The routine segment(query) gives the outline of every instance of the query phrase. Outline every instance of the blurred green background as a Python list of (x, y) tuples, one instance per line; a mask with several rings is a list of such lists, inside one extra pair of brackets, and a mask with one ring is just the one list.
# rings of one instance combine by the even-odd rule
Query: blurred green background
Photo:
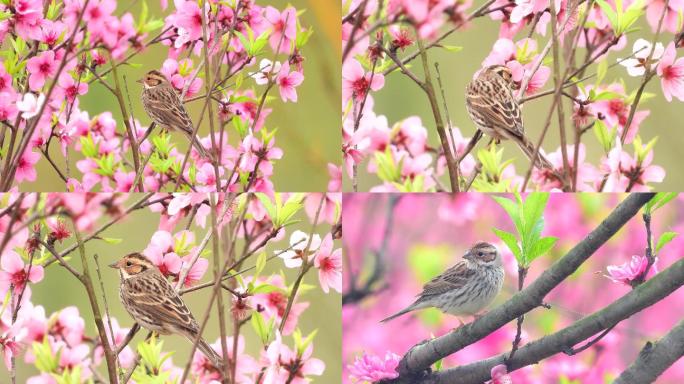
[[(438, 86), (433, 63), (438, 62), (449, 112), (453, 125), (459, 128), (465, 137), (472, 137), (476, 128), (469, 118), (465, 106), (465, 88), (490, 52), (499, 35), (499, 24), (484, 16), (471, 22), (469, 28), (457, 31), (443, 41), (443, 45), (464, 47), (459, 53), (437, 48), (429, 49), (428, 55), (435, 85)], [(682, 116), (684, 104), (676, 99), (669, 103), (663, 97), (659, 79), (655, 77), (646, 87), (645, 92), (653, 93), (655, 97), (640, 103), (638, 110), (650, 109), (650, 114), (641, 125), (639, 133), (645, 143), (658, 135), (653, 163), (661, 166), (667, 171), (664, 183), (652, 184), (656, 191), (679, 191), (684, 189), (684, 176), (679, 170), (681, 150), (684, 146), (684, 120)], [(379, 115), (386, 115), (390, 125), (413, 115), (420, 116), (428, 132), (430, 146), (438, 146), (439, 142), (429, 103), (423, 91), (412, 81), (398, 71), (386, 76), (384, 88), (375, 94), (375, 112)], [(552, 99), (552, 95), (524, 103), (523, 114), (526, 132), (535, 143), (540, 136)], [(642, 29), (629, 35), (626, 47), (618, 53), (610, 52), (607, 59), (610, 64), (631, 54), (634, 41), (641, 37), (651, 42), (654, 35), (644, 16), (637, 25)], [(625, 67), (619, 65), (610, 69), (602, 85), (624, 78), (627, 94), (637, 90), (642, 77), (635, 78), (628, 76)], [(504, 142), (504, 159), (515, 158), (516, 173), (524, 175), (530, 164), (514, 143)], [(583, 135), (583, 142), (587, 148), (587, 161), (597, 166), (603, 153), (592, 131)], [(553, 116), (543, 147), (547, 153), (557, 150), (560, 146), (557, 117)], [(376, 176), (367, 173), (364, 162), (359, 171), (359, 191), (365, 191), (380, 183)], [(546, 37), (534, 34), (539, 51), (543, 48), (550, 36), (550, 24)], [(419, 60), (413, 60), (411, 69), (422, 76), (422, 66)], [(660, 40), (665, 47), (672, 39), (672, 33), (662, 33)], [(565, 98), (564, 110), (568, 123), (573, 110)], [(528, 28), (517, 34), (513, 40), (517, 41), (527, 36)], [(573, 126), (566, 123), (566, 130), (574, 143)], [(553, 72), (543, 89), (550, 89), (553, 85)], [(586, 75), (596, 73), (596, 64), (587, 69)], [(585, 50), (580, 48), (578, 58), (583, 59)], [(624, 148), (633, 155), (633, 147), (629, 145)], [(477, 148), (483, 148), (486, 141), (481, 140)], [(444, 105), (437, 89), (440, 108)], [(472, 10), (484, 2), (475, 1)], [(347, 188), (351, 189), (351, 183), (344, 182)], [(677, 57), (684, 55), (680, 49)], [(413, 52), (414, 46), (406, 52)], [(547, 57), (553, 57), (551, 51)], [(591, 84), (591, 79), (584, 84)], [(446, 185), (446, 178), (442, 178)]]
[[(291, 4), (300, 12), (300, 22), (305, 27), (313, 27), (314, 33), (303, 51), (305, 80), (297, 90), (299, 102), (282, 103), (276, 87), (269, 94), (275, 100), (268, 106), (274, 110), (266, 121), (266, 128), (271, 129), (278, 128), (276, 143), (284, 152), (284, 158), (276, 162), (272, 179), (277, 191), (326, 191), (328, 179), (327, 163), (331, 162), (337, 164), (341, 163), (339, 119), (341, 112), (340, 100), (341, 44), (340, 26), (341, 10), (339, 3), (334, 0), (260, 0), (256, 3), (262, 6), (272, 5), (280, 10)], [(135, 81), (149, 70), (160, 68), (167, 56), (167, 47), (158, 44), (134, 57), (130, 62), (140, 64), (141, 68), (121, 67), (120, 78), (125, 74), (134, 116), (147, 126), (151, 121), (144, 111), (139, 99), (141, 88)], [(115, 98), (104, 86), (92, 84), (88, 93), (80, 98), (80, 108), (89, 112), (91, 117), (105, 111), (111, 111), (118, 123), (118, 129), (124, 130), (120, 110)], [(20, 189), (28, 191), (66, 191), (65, 185), (44, 158), (38, 164), (38, 180), (33, 183), (23, 183)], [(162, 19), (172, 12), (174, 2), (169, 2), (169, 8), (162, 13), (158, 0), (148, 0), (151, 16)], [(64, 169), (64, 160), (58, 145), (52, 144), (50, 152), (52, 158)], [(195, 122), (202, 108), (202, 102), (189, 103), (188, 109)], [(182, 134), (174, 133), (172, 141), (184, 150), (188, 147)], [(254, 86), (259, 96), (265, 87), (256, 85), (252, 80), (246, 80), (242, 87)], [(134, 2), (130, 10), (136, 19), (140, 11), (141, 2)], [(204, 120), (199, 132), (203, 137), (209, 134), (208, 120)], [(121, 0), (115, 12), (118, 16), (131, 2)], [(237, 136), (229, 125), (230, 144), (235, 145)], [(71, 154), (72, 175), (81, 175), (75, 167), (75, 160)], [(272, 58), (271, 50), (266, 50), (268, 59)], [(193, 56), (193, 62), (196, 66), (200, 60)], [(246, 71), (254, 71), (250, 66)]]
[[(327, 368), (322, 376), (314, 376), (312, 383), (338, 383), (341, 375), (341, 295), (334, 291), (326, 294), (321, 290), (316, 268), (310, 270), (304, 278), (303, 283), (314, 287), (299, 296), (298, 302), (309, 302), (310, 306), (299, 318), (298, 326), (305, 336), (317, 329), (318, 333), (315, 338), (313, 356), (324, 361)], [(94, 240), (86, 243), (87, 256), (98, 255), (108, 304), (112, 316), (118, 320), (121, 327), (129, 328), (134, 322), (120, 303), (118, 294), (119, 280), (118, 272), (106, 266), (128, 253), (144, 250), (159, 224), (159, 214), (146, 209), (135, 211), (127, 218), (117, 223), (102, 233), (103, 237), (123, 239), (118, 245)], [(67, 271), (56, 263), (46, 268), (44, 280), (32, 286), (31, 302), (35, 305), (43, 305), (47, 316), (68, 306), (77, 306), (86, 324), (85, 333), (90, 336), (97, 335), (90, 306), (82, 285)], [(189, 355), (190, 343), (180, 335), (162, 336), (165, 352), (174, 351), (173, 359), (174, 365), (184, 367)], [(269, 243), (264, 249), (267, 255), (273, 255), (274, 250), (288, 248), (290, 234), (297, 229), (307, 232), (311, 230), (310, 221), (302, 210), (295, 218), (302, 221), (288, 228), (283, 240)], [(201, 320), (209, 300), (209, 294), (206, 289), (188, 293), (182, 297), (197, 319)], [(249, 324), (245, 324), (240, 332), (245, 338), (245, 352), (258, 359), (261, 343)], [(281, 259), (275, 258), (267, 263), (263, 276), (283, 271), (288, 284), (293, 284), (299, 270), (285, 268)], [(203, 334), (208, 343), (213, 343), (220, 335), (216, 311), (212, 310), (209, 322)], [(39, 372), (18, 358), (18, 383), (24, 383), (27, 378)], [(96, 279), (95, 261), (91, 256), (89, 263), (101, 309), (104, 313), (99, 283)], [(195, 233), (195, 239), (198, 244), (207, 232), (193, 224), (191, 228)], [(79, 253), (73, 252), (70, 263), (78, 270), (82, 270)], [(212, 274), (212, 256), (208, 255), (210, 263), (202, 282), (210, 281)], [(130, 345), (135, 346), (144, 339), (147, 331), (139, 332)], [(328, 224), (321, 223), (317, 227), (317, 233), (324, 234), (331, 228)], [(0, 364), (0, 383), (6, 383), (1, 378), (9, 376), (4, 364)], [(141, 194), (132, 194), (124, 206), (129, 206), (140, 198)], [(74, 242), (74, 236), (55, 248), (59, 251)], [(284, 336), (284, 343), (292, 348), (293, 344), (291, 336)], [(253, 266), (256, 261), (252, 258), (245, 263), (245, 267)], [(101, 220), (94, 226), (96, 228), (108, 220)], [(238, 240), (237, 249), (242, 249), (243, 242)], [(232, 335), (232, 326), (228, 325), (228, 333)], [(101, 372), (106, 373), (103, 362)]]

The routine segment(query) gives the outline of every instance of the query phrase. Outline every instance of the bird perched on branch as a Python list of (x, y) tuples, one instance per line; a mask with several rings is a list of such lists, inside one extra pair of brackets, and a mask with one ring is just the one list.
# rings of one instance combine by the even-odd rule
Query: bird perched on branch
[(207, 152), (193, 133), (194, 128), (191, 120), (178, 93), (163, 74), (156, 70), (151, 70), (141, 79), (136, 81), (143, 84), (143, 91), (141, 97), (142, 102), (145, 110), (152, 120), (158, 125), (169, 130), (174, 130), (182, 132), (195, 147), (202, 157), (208, 158)]
[[(174, 288), (153, 263), (140, 253), (131, 253), (109, 266), (118, 270), (120, 275), (120, 285), (119, 296), (126, 310), (140, 326), (162, 335), (173, 334), (180, 334), (194, 344), (199, 332), (199, 325)], [(222, 358), (200, 337), (196, 347), (218, 368), (223, 367), (224, 363)]]
[(492, 302), (501, 290), (504, 279), (504, 271), (500, 254), (495, 246), (486, 242), (479, 242), (469, 249), (459, 262), (427, 283), (413, 304), (391, 316), (380, 321), (386, 322), (412, 311), (426, 308), (435, 307), (444, 313), (458, 316), (475, 315)]
[(498, 141), (507, 139), (516, 143), (527, 157), (538, 167), (553, 170), (553, 165), (540, 152), (534, 159), (535, 146), (525, 135), (520, 106), (517, 101), (514, 94), (515, 86), (510, 69), (503, 65), (493, 65), (482, 69), (479, 73), (468, 85), (466, 91), (466, 107), (471, 119), (482, 132)]

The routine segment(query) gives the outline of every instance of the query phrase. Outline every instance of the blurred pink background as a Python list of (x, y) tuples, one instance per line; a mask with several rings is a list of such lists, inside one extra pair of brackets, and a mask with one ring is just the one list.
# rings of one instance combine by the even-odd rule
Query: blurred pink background
[[(347, 366), (364, 352), (384, 357), (388, 350), (401, 356), (412, 346), (425, 339), (442, 335), (459, 326), (458, 318), (442, 314), (433, 309), (416, 312), (384, 324), (380, 320), (410, 304), (421, 290), (423, 283), (456, 262), (470, 245), (480, 240), (493, 242), (503, 255), (506, 272), (504, 289), (490, 308), (508, 299), (517, 289), (517, 266), (511, 251), (491, 232), (494, 227), (515, 233), (512, 223), (501, 207), (488, 194), (414, 194), (402, 196), (396, 207), (393, 226), (384, 260), (386, 270), (381, 283), (388, 283), (387, 288), (361, 301), (343, 306), (343, 383), (352, 383)], [(621, 323), (595, 346), (575, 356), (556, 355), (537, 364), (511, 373), (514, 383), (607, 383), (632, 362), (647, 341), (656, 341), (684, 317), (684, 290), (680, 289), (667, 298)], [(523, 344), (564, 328), (578, 319), (603, 307), (630, 291), (630, 286), (614, 282), (604, 276), (608, 265), (619, 265), (630, 261), (632, 255), (643, 255), (646, 245), (645, 228), (640, 214), (635, 217), (601, 248), (572, 276), (545, 297), (552, 309), (537, 308), (527, 315), (523, 327)], [(544, 236), (555, 236), (560, 239), (552, 251), (532, 262), (526, 282), (526, 286), (545, 269), (594, 229), (626, 195), (610, 194), (552, 194), (545, 211)], [(350, 272), (362, 283), (372, 271), (374, 251), (379, 250), (386, 222), (388, 195), (368, 194), (345, 194), (343, 207), (345, 267), (343, 292), (348, 292)], [(515, 320), (487, 337), (444, 360), (444, 368), (475, 361), (508, 351), (515, 333)], [(684, 201), (681, 196), (653, 213), (652, 228), (656, 239), (665, 231), (684, 233)], [(661, 250), (657, 264), (659, 270), (665, 269), (684, 254), (684, 236), (679, 236)], [(656, 381), (663, 384), (684, 383), (684, 363), (678, 362)]]

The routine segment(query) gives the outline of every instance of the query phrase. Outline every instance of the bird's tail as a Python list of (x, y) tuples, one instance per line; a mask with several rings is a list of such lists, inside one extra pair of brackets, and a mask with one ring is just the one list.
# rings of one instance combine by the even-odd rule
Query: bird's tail
[(210, 345), (206, 343), (203, 339), (200, 339), (197, 345), (198, 349), (211, 361), (214, 366), (220, 369), (226, 364), (222, 357), (217, 354)]
[(189, 132), (185, 130), (181, 130), (186, 136), (191, 143), (196, 149), (199, 153), (201, 157), (208, 159), (210, 159), (211, 158), (206, 150), (202, 145), (196, 136), (192, 135), (192, 131)]
[(416, 303), (414, 303), (402, 310), (382, 320), (379, 322), (383, 323), (387, 322), (403, 315), (414, 310), (419, 309), (416, 305)]
[(534, 162), (535, 167), (544, 169), (553, 170), (554, 168), (553, 164), (540, 152), (537, 153), (536, 159), (534, 158), (535, 146), (530, 140), (523, 136), (523, 137), (516, 138), (516, 142), (521, 149), (524, 153), (530, 160)]

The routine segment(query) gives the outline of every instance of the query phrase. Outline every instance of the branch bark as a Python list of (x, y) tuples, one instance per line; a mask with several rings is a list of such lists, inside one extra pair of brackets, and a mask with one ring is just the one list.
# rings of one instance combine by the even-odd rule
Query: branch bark
[(491, 310), (485, 315), (471, 323), (463, 326), (448, 334), (417, 345), (407, 352), (400, 363), (398, 369), (400, 376), (392, 383), (411, 383), (434, 363), (439, 360), (468, 346), (485, 337), (509, 322), (543, 304), (543, 300), (546, 295), (568, 277), (602, 245), (609, 239), (636, 214), (646, 202), (653, 198), (653, 193), (632, 194), (619, 204), (607, 218), (584, 239), (548, 269), (541, 274), (534, 282), (503, 304)]
[(684, 320), (682, 320), (659, 341), (655, 343), (648, 342), (643, 348), (636, 359), (614, 382), (614, 384), (633, 384), (653, 382), (669, 367), (684, 355)]

